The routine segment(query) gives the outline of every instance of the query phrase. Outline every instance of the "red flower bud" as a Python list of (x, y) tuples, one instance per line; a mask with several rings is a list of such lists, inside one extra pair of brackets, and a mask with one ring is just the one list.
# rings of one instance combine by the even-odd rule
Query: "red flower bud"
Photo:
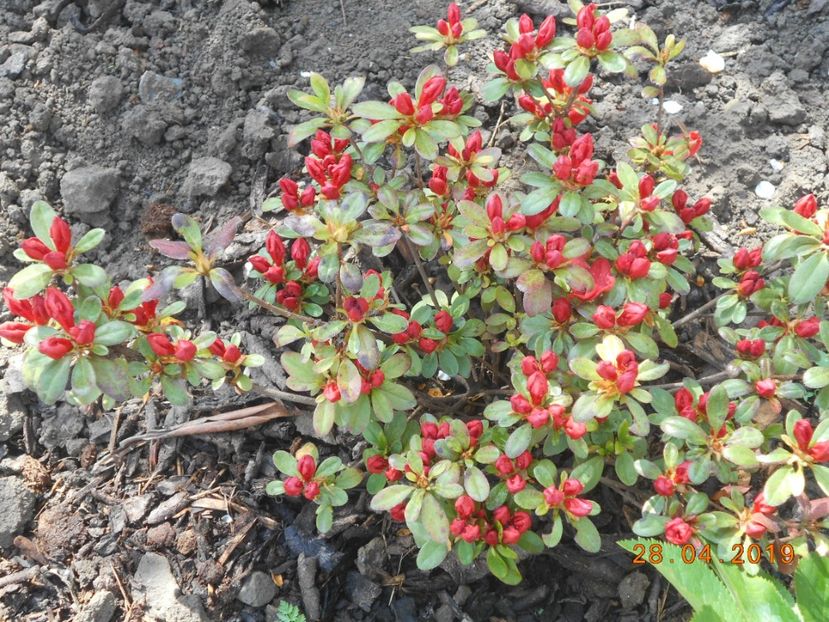
[(566, 510), (575, 516), (581, 518), (589, 515), (592, 510), (592, 503), (588, 500), (577, 498), (566, 498), (564, 501), (564, 505)]
[(551, 43), (556, 33), (556, 24), (554, 16), (549, 15), (542, 23), (539, 27), (536, 39), (536, 47), (540, 49), (545, 48), (550, 43)]
[(260, 255), (256, 255), (249, 257), (248, 261), (249, 261), (254, 269), (262, 274), (267, 273), (271, 266), (267, 259), (266, 259)]
[(529, 355), (524, 357), (521, 362), (521, 367), (522, 373), (526, 376), (530, 376), (534, 372), (538, 370), (538, 365), (537, 361), (534, 356)]
[(32, 326), (29, 324), (18, 322), (5, 322), (0, 325), (0, 337), (18, 345), (23, 342), (25, 335)]
[(640, 198), (648, 197), (652, 194), (655, 187), (655, 182), (654, 178), (650, 175), (646, 174), (639, 180), (638, 189)]
[(802, 338), (811, 338), (818, 334), (820, 330), (820, 320), (816, 317), (811, 317), (811, 318), (798, 322), (795, 327), (795, 333)]
[(303, 489), (303, 484), (299, 478), (295, 477), (288, 477), (284, 482), (284, 489), (286, 494), (290, 496), (298, 496), (302, 493)]
[(533, 404), (537, 405), (541, 404), (546, 397), (549, 389), (548, 381), (542, 372), (535, 372), (527, 379), (527, 389)]
[(68, 297), (61, 291), (53, 287), (46, 288), (44, 301), (45, 309), (49, 316), (60, 324), (67, 332), (74, 324), (74, 307)]
[(419, 125), (425, 125), (434, 118), (434, 113), (432, 109), (431, 105), (424, 105), (417, 109), (417, 112), (414, 117), (414, 121)]
[(511, 517), (511, 513), (509, 509), (506, 505), (501, 505), (493, 511), (493, 519), (502, 525), (507, 525), (510, 521)]
[(35, 260), (42, 260), (45, 255), (53, 251), (37, 237), (30, 237), (21, 242), (20, 247), (26, 255)]
[(338, 384), (332, 380), (327, 383), (324, 388), (323, 393), (326, 400), (332, 403), (338, 402), (341, 398), (341, 393)]
[(497, 471), (502, 475), (508, 475), (514, 471), (514, 468), (512, 462), (505, 454), (501, 454), (494, 464)]
[(167, 335), (160, 333), (151, 333), (147, 338), (148, 343), (155, 354), (160, 357), (173, 356), (175, 353), (175, 348)]
[(561, 324), (566, 323), (572, 317), (572, 304), (565, 298), (559, 298), (554, 301), (552, 305), (552, 313), (555, 320)]
[(62, 358), (68, 353), (73, 350), (74, 346), (72, 342), (68, 339), (59, 337), (51, 336), (40, 342), (37, 349), (43, 354), (55, 360)]
[(446, 310), (442, 310), (435, 315), (434, 322), (437, 329), (444, 333), (448, 333), (452, 330), (453, 324), (453, 319), (450, 313)]
[(799, 199), (795, 204), (793, 211), (805, 218), (812, 218), (817, 210), (817, 202), (814, 194), (809, 194)]
[(455, 500), (455, 509), (459, 517), (465, 519), (470, 517), (475, 509), (475, 503), (473, 499), (467, 495), (463, 494)]
[(281, 238), (277, 235), (275, 231), (271, 230), (267, 235), (266, 240), (266, 249), (274, 263), (281, 266), (284, 262), (285, 252), (284, 244)]
[(820, 463), (829, 461), (829, 441), (822, 441), (814, 444), (809, 450), (809, 454), (816, 462)]
[(522, 395), (517, 394), (510, 397), (510, 403), (512, 408), (515, 413), (527, 415), (532, 411), (532, 407), (528, 400)]
[(343, 302), (343, 308), (350, 321), (355, 322), (361, 322), (365, 317), (369, 307), (368, 301), (361, 297), (348, 296)]
[(760, 380), (755, 383), (755, 390), (760, 397), (767, 399), (773, 398), (776, 394), (777, 385), (775, 380), (770, 378)]
[(88, 320), (82, 320), (78, 325), (70, 328), (68, 332), (74, 341), (79, 345), (83, 346), (91, 344), (94, 340), (95, 330), (95, 324)]
[(680, 517), (676, 517), (668, 522), (665, 527), (665, 536), (668, 541), (677, 545), (683, 545), (689, 542), (693, 536), (694, 532), (693, 527)]
[(316, 472), (316, 463), (312, 455), (305, 454), (297, 461), (297, 470), (301, 478), (307, 482), (313, 478)]
[(737, 291), (739, 295), (746, 298), (765, 287), (765, 280), (755, 271), (748, 271), (742, 277), (737, 287)]
[(64, 253), (55, 251), (46, 254), (43, 258), (43, 262), (53, 270), (56, 271), (64, 270), (67, 266), (66, 257)]
[(197, 350), (195, 344), (188, 340), (183, 339), (176, 342), (175, 345), (174, 355), (176, 359), (182, 362), (189, 362), (195, 357)]
[(384, 456), (377, 454), (370, 457), (366, 460), (366, 467), (369, 473), (376, 474), (382, 473), (388, 469), (388, 461)]
[(403, 471), (390, 467), (385, 471), (385, 476), (389, 482), (393, 482), (398, 481), (403, 477)]
[(483, 422), (480, 420), (471, 420), (466, 422), (467, 431), (472, 439), (476, 439), (482, 435), (483, 431)]
[(805, 451), (808, 449), (812, 439), (813, 433), (813, 429), (811, 423), (805, 419), (800, 419), (793, 425), (793, 435), (797, 443), (800, 450)]
[(427, 80), (422, 89), (418, 102), (418, 107), (422, 107), (430, 104), (436, 101), (443, 92), (446, 85), (446, 79), (440, 75), (436, 75)]
[(619, 326), (628, 327), (635, 326), (641, 323), (645, 318), (649, 311), (648, 306), (642, 303), (634, 302), (629, 302), (624, 305), (617, 321)]
[(310, 246), (306, 239), (302, 238), (298, 238), (291, 244), (291, 256), (300, 270), (304, 269), (307, 265), (311, 250)]
[(587, 427), (585, 423), (577, 422), (571, 417), (567, 419), (565, 426), (565, 432), (568, 437), (574, 440), (577, 440), (583, 437), (587, 432)]
[(50, 237), (54, 244), (57, 251), (64, 254), (68, 251), (71, 245), (71, 239), (72, 237), (69, 225), (62, 219), (58, 216), (54, 217), (50, 227)]
[(429, 338), (420, 338), (418, 342), (419, 348), (424, 352), (428, 354), (434, 352), (437, 348), (439, 344), (436, 341)]
[(544, 373), (548, 374), (553, 372), (558, 367), (559, 359), (555, 353), (551, 351), (547, 351), (542, 354), (541, 361), (541, 368)]
[(671, 496), (675, 490), (675, 484), (671, 479), (663, 475), (659, 475), (653, 483), (654, 490), (661, 496)]
[(606, 305), (600, 305), (592, 317), (593, 322), (599, 329), (606, 330), (614, 328), (616, 323), (616, 316), (615, 311), (613, 308)]
[(318, 482), (312, 481), (305, 485), (304, 490), (303, 496), (308, 500), (314, 500), (320, 493), (320, 486)]

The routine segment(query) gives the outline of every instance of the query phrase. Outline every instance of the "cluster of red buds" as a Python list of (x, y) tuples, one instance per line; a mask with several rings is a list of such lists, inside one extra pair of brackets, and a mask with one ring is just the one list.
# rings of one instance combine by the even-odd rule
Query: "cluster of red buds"
[(343, 301), (343, 310), (350, 321), (356, 323), (363, 321), (368, 313), (370, 304), (368, 299), (357, 296), (348, 296)]
[(232, 366), (236, 365), (242, 358), (242, 353), (238, 346), (231, 343), (225, 344), (222, 339), (218, 338), (210, 345), (209, 350), (223, 362)]
[(793, 328), (794, 332), (798, 337), (806, 339), (816, 336), (820, 331), (820, 319), (814, 316), (809, 318), (795, 322)]
[(798, 447), (799, 451), (806, 455), (814, 461), (820, 463), (829, 462), (829, 440), (813, 443), (813, 435), (814, 431), (810, 422), (805, 419), (800, 419), (793, 425), (793, 435)]
[(576, 43), (583, 51), (591, 54), (595, 54), (607, 50), (610, 46), (612, 42), (612, 34), (610, 31), (611, 22), (607, 16), (596, 17), (596, 5), (592, 3), (581, 8), (577, 15), (577, 26)]
[(665, 496), (672, 496), (678, 486), (683, 486), (691, 482), (688, 471), (691, 465), (691, 461), (684, 461), (674, 469), (669, 469), (654, 480), (653, 485), (654, 489), (658, 495)]
[(493, 60), (496, 67), (511, 81), (521, 82), (522, 80), (515, 68), (516, 61), (523, 59), (531, 62), (535, 61), (554, 39), (556, 32), (555, 18), (549, 15), (541, 24), (536, 32), (532, 18), (524, 13), (519, 20), (519, 37), (511, 46), (508, 52), (498, 49), (493, 54)]
[[(466, 168), (464, 173), (467, 184), (463, 198), (467, 200), (474, 200), (479, 190), (493, 188), (498, 182), (498, 169), (492, 170), (492, 179), (486, 181), (479, 178), (472, 172), (471, 167), (476, 155), (483, 149), (483, 139), (480, 130), (474, 130), (467, 138), (461, 151), (450, 144), (447, 147), (447, 155), (457, 161), (460, 166)], [(443, 196), (448, 192), (446, 177), (448, 172), (445, 166), (436, 165), (433, 169), (434, 188), (430, 180), (430, 188), (437, 194)]]
[(686, 517), (675, 517), (666, 523), (665, 528), (665, 537), (668, 542), (678, 545), (683, 545), (689, 543), (694, 536), (695, 532), (695, 528), (693, 524), (693, 519)]
[(688, 195), (684, 190), (678, 189), (672, 194), (672, 204), (677, 213), (685, 224), (689, 224), (695, 219), (705, 215), (711, 209), (711, 203), (710, 199), (703, 197), (691, 206), (688, 205)]
[(40, 342), (37, 347), (41, 353), (53, 359), (60, 359), (77, 347), (84, 347), (89, 346), (93, 343), (95, 335), (95, 324), (88, 320), (82, 320), (76, 324), (74, 320), (74, 306), (68, 297), (61, 291), (53, 287), (46, 288), (43, 303), (43, 307), (47, 315), (61, 326), (69, 337), (50, 336)]
[(300, 193), (298, 183), (288, 178), (284, 178), (279, 181), (279, 185), (282, 191), (280, 199), (282, 204), (287, 211), (294, 212), (304, 213), (306, 209), (313, 206), (316, 198), (316, 191), (314, 187), (309, 185)]
[(408, 92), (404, 91), (392, 98), (389, 103), (396, 109), (398, 113), (408, 118), (408, 123), (403, 124), (398, 131), (402, 134), (411, 126), (421, 126), (425, 125), (435, 118), (436, 111), (433, 106), (440, 98), (438, 112), (441, 117), (450, 118), (456, 117), (462, 110), (463, 102), (459, 92), (454, 86), (446, 91), (446, 79), (441, 75), (437, 75), (428, 79), (423, 86), (416, 103)]
[(284, 482), (284, 489), (286, 494), (290, 496), (296, 496), (303, 495), (306, 499), (311, 500), (315, 499), (320, 493), (320, 483), (314, 480), (316, 472), (317, 466), (313, 456), (305, 454), (297, 462), (297, 467), (298, 477), (294, 476), (287, 478)]
[(392, 335), (392, 341), (396, 344), (401, 345), (405, 345), (419, 340), (423, 329), (421, 324), (419, 322), (409, 319), (409, 314), (403, 310), (393, 309), (391, 311), (409, 320), (407, 328), (403, 331)]
[(342, 189), (351, 178), (352, 160), (351, 156), (343, 152), (351, 142), (347, 139), (334, 139), (326, 132), (319, 130), (311, 142), (312, 155), (305, 157), (305, 165), (309, 174), (320, 186), (320, 192), (327, 200), (336, 200), (340, 198)]
[(811, 193), (800, 198), (794, 205), (793, 211), (804, 218), (811, 219), (815, 214), (818, 208), (816, 197)]
[(572, 478), (568, 478), (558, 486), (550, 486), (544, 489), (543, 494), (545, 501), (552, 508), (563, 509), (576, 518), (581, 518), (589, 515), (593, 507), (590, 501), (577, 497), (584, 491), (584, 486), (580, 480)]
[(504, 454), (500, 455), (494, 464), (496, 470), (499, 477), (504, 480), (508, 491), (512, 494), (519, 492), (525, 488), (527, 481), (527, 477), (526, 470), (531, 466), (533, 458), (529, 451), (525, 451), (514, 459), (511, 459)]
[(446, 38), (448, 43), (454, 43), (460, 38), (463, 32), (463, 26), (461, 22), (460, 10), (457, 4), (453, 2), (448, 7), (446, 20), (442, 19), (438, 20), (436, 27), (439, 33)]
[[(521, 366), (521, 370), (527, 379), (526, 384), (531, 406), (536, 407), (540, 406), (548, 399), (549, 391), (548, 376), (553, 373), (557, 369), (559, 362), (557, 354), (551, 351), (548, 351), (543, 353), (539, 360), (532, 356), (526, 356), (522, 359)], [(514, 396), (514, 398), (520, 398), (524, 399), (523, 396)], [(526, 415), (531, 413), (516, 411)], [(521, 408), (526, 411), (526, 406)]]
[(761, 339), (739, 339), (736, 344), (736, 350), (739, 356), (744, 359), (756, 359), (764, 355), (766, 347), (765, 341)]
[(646, 304), (635, 302), (626, 302), (617, 315), (616, 310), (609, 306), (605, 305), (600, 305), (592, 316), (593, 323), (600, 329), (611, 331), (618, 328), (625, 330), (638, 325), (644, 321), (649, 312), (649, 308)]
[(530, 256), (536, 264), (543, 265), (552, 270), (558, 269), (569, 261), (563, 254), (563, 250), (567, 240), (562, 234), (553, 234), (547, 238), (546, 242), (534, 241), (530, 248)]
[(503, 505), (492, 511), (489, 521), (486, 511), (470, 497), (465, 494), (456, 499), (455, 506), (457, 516), (450, 525), (450, 532), (457, 538), (470, 543), (483, 541), (490, 546), (501, 544), (509, 545), (516, 544), (524, 533), (532, 526), (532, 518), (527, 512), (519, 511), (511, 512), (507, 506)]
[(166, 334), (160, 333), (153, 333), (147, 336), (147, 340), (154, 353), (160, 358), (166, 359), (171, 358), (180, 363), (186, 363), (193, 360), (197, 353), (197, 347), (192, 341), (185, 339), (180, 339), (173, 343)]
[(19, 300), (14, 297), (13, 292), (10, 288), (3, 288), (3, 297), (7, 308), (16, 318), (22, 318), (26, 322), (16, 321), (10, 321), (0, 324), (0, 337), (16, 344), (22, 343), (26, 334), (32, 327), (46, 325), (50, 318), (45, 305), (44, 296), (36, 295), (24, 300)]
[[(288, 268), (286, 261), (286, 251), (284, 243), (280, 236), (272, 229), (268, 234), (265, 241), (265, 247), (270, 259), (260, 254), (254, 255), (248, 258), (249, 263), (269, 283), (282, 286), (276, 294), (276, 301), (289, 310), (295, 312), (300, 309), (303, 295), (303, 288), (300, 282), (295, 280), (285, 281)], [(295, 267), (303, 272), (299, 280), (310, 282), (316, 280), (320, 259), (319, 257), (310, 258), (311, 248), (307, 240), (299, 237), (290, 244), (290, 255)]]
[(30, 237), (21, 242), (20, 247), (27, 256), (36, 261), (44, 263), (55, 272), (66, 269), (71, 257), (71, 243), (72, 239), (71, 230), (67, 222), (59, 217), (55, 216), (52, 221), (49, 231), (49, 235), (55, 249), (49, 247), (37, 237)]
[(762, 246), (759, 246), (753, 249), (739, 248), (735, 253), (733, 259), (733, 264), (736, 269), (740, 271), (745, 271), (760, 266), (762, 262)]
[(603, 360), (598, 363), (596, 371), (600, 377), (606, 381), (613, 383), (617, 392), (621, 394), (627, 394), (635, 387), (638, 374), (638, 364), (634, 353), (628, 350), (624, 350), (617, 355), (615, 362)]
[(486, 202), (486, 211), (490, 221), (490, 231), (495, 239), (502, 239), (506, 232), (513, 232), (522, 230), (526, 223), (526, 218), (523, 214), (517, 213), (510, 216), (508, 220), (504, 222), (502, 201), (499, 194), (492, 194)]
[(552, 169), (554, 175), (568, 187), (575, 188), (582, 188), (592, 184), (598, 172), (599, 162), (592, 159), (594, 151), (594, 143), (592, 134), (587, 133), (574, 140), (567, 154), (560, 155), (554, 163)]
[[(555, 93), (557, 97), (557, 102), (562, 102), (560, 113), (565, 113), (571, 125), (571, 129), (581, 123), (589, 114), (591, 100), (586, 97), (593, 84), (593, 74), (588, 74), (578, 87), (569, 87), (564, 80), (564, 69), (558, 68), (549, 70), (547, 79), (542, 80), (542, 87)], [(556, 147), (555, 139), (553, 139), (553, 146), (557, 151), (562, 147)], [(554, 126), (553, 133), (557, 131)], [(569, 108), (565, 107), (569, 102)]]
[(648, 212), (652, 212), (659, 206), (661, 199), (657, 196), (653, 194), (656, 185), (655, 180), (651, 175), (645, 174), (639, 181), (638, 187), (639, 197), (639, 208), (643, 211)]
[(102, 307), (107, 316), (112, 319), (125, 319), (133, 324), (139, 331), (147, 333), (154, 332), (159, 326), (159, 318), (157, 317), (158, 299), (152, 299), (141, 302), (138, 306), (128, 311), (120, 311), (119, 308), (125, 297), (123, 290), (117, 285), (111, 288), (108, 294), (107, 298)]
[(377, 474), (381, 473), (385, 475), (386, 479), (391, 482), (397, 481), (402, 478), (404, 472), (390, 466), (388, 460), (385, 456), (378, 454), (369, 457), (366, 461), (366, 467), (369, 473), (373, 474)]
[(746, 522), (744, 526), (745, 533), (750, 537), (756, 539), (762, 538), (768, 530), (768, 520), (777, 512), (777, 507), (765, 503), (764, 494), (762, 491), (755, 497), (751, 510), (751, 514)]
[[(707, 392), (701, 394), (697, 400), (694, 395), (689, 389), (683, 387), (678, 389), (674, 396), (674, 403), (679, 416), (683, 417), (693, 422), (697, 422), (701, 420), (707, 420), (707, 404), (710, 394)], [(734, 415), (736, 411), (736, 403), (729, 402), (726, 420), (730, 420)], [(720, 432), (724, 433), (724, 429)]]
[(670, 266), (674, 264), (679, 252), (679, 240), (677, 236), (671, 233), (663, 232), (657, 234), (652, 237), (652, 250), (656, 260), (666, 266)]
[(634, 240), (629, 246), (626, 252), (619, 255), (615, 262), (615, 268), (620, 274), (632, 279), (639, 279), (647, 277), (652, 262), (648, 259), (648, 252), (644, 244), (638, 240)]
[(737, 286), (736, 290), (739, 295), (744, 298), (747, 298), (756, 292), (762, 290), (765, 286), (765, 280), (760, 274), (760, 273), (754, 270), (749, 270), (743, 274)]
[(756, 381), (754, 385), (755, 391), (761, 398), (770, 400), (776, 397), (778, 385), (777, 381), (772, 378), (765, 378)]

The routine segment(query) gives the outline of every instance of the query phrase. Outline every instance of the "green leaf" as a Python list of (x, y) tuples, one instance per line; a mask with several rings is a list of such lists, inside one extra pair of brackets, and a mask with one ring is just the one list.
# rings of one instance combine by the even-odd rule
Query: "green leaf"
[(619, 73), (624, 72), (627, 66), (627, 62), (624, 56), (618, 53), (610, 51), (606, 51), (598, 55), (598, 60), (602, 68), (611, 73)]
[(361, 396), (362, 378), (359, 371), (353, 362), (349, 359), (342, 359), (337, 374), (337, 383), (341, 392), (342, 400), (348, 404), (355, 402)]
[(45, 264), (39, 263), (34, 263), (24, 268), (15, 274), (9, 282), (8, 285), (13, 291), (16, 298), (21, 299), (25, 299), (35, 295), (42, 291), (49, 283), (54, 272)]
[(400, 126), (400, 121), (393, 119), (387, 119), (369, 126), (362, 135), (363, 140), (370, 143), (375, 142), (382, 142), (384, 141), (398, 130)]
[(419, 155), (427, 160), (434, 160), (438, 154), (438, 145), (434, 138), (426, 131), (421, 129), (417, 129), (416, 132), (414, 145), (416, 150)]
[(114, 359), (110, 359), (102, 357), (92, 356), (88, 358), (95, 372), (95, 380), (98, 387), (103, 393), (117, 400), (122, 400), (126, 399), (130, 396), (129, 385), (129, 378), (126, 360), (122, 358)]
[(542, 493), (532, 488), (525, 488), (514, 495), (514, 500), (517, 505), (523, 509), (534, 510), (539, 506), (544, 503), (545, 499)]
[[(764, 487), (764, 492), (765, 502), (771, 505), (780, 505), (786, 501), (792, 496), (793, 492), (798, 486), (797, 479), (798, 473), (790, 466), (782, 466), (775, 470), (768, 478)], [(800, 473), (800, 480), (802, 483), (802, 473)], [(802, 492), (802, 486), (800, 488)]]
[(37, 201), (33, 203), (30, 213), (30, 223), (32, 230), (36, 236), (50, 248), (55, 249), (54, 243), (51, 239), (50, 230), (54, 218), (58, 216), (56, 212), (45, 201)]
[(449, 522), (441, 503), (436, 499), (434, 495), (428, 493), (424, 496), (419, 521), (433, 540), (439, 543), (447, 543), (449, 536)]
[(793, 304), (802, 304), (812, 301), (824, 286), (829, 276), (829, 259), (823, 252), (817, 252), (799, 264), (790, 278), (788, 289), (789, 296)]
[(325, 126), (327, 122), (325, 118), (315, 118), (292, 127), (289, 132), (287, 146), (290, 148), (295, 146), (303, 140), (316, 133), (320, 129)]
[(335, 486), (342, 489), (350, 489), (358, 485), (362, 481), (363, 475), (357, 468), (350, 467), (341, 471), (335, 478)]
[(501, 99), (506, 94), (510, 87), (510, 83), (508, 79), (503, 77), (499, 77), (484, 84), (481, 90), (481, 94), (485, 102), (491, 103)]
[(683, 417), (675, 416), (671, 416), (664, 419), (660, 425), (663, 432), (669, 436), (680, 439), (693, 441), (695, 444), (702, 445), (706, 443), (706, 436), (704, 431), (695, 423)]
[(96, 384), (95, 373), (91, 364), (86, 356), (77, 359), (72, 370), (71, 385), (73, 396), (82, 404), (87, 405), (92, 403), (101, 393)]
[(92, 288), (96, 288), (106, 283), (107, 277), (106, 273), (103, 268), (92, 264), (82, 264), (74, 266), (71, 270), (72, 276), (78, 280), (84, 286)]
[(387, 511), (405, 501), (415, 490), (413, 487), (405, 485), (392, 485), (382, 490), (374, 496), (370, 504), (371, 509), (375, 511)]
[(585, 79), (590, 69), (590, 62), (588, 57), (581, 55), (579, 55), (566, 66), (564, 73), (564, 79), (566, 84), (571, 88), (579, 86)]
[(53, 404), (64, 395), (72, 363), (72, 356), (66, 356), (60, 359), (52, 360), (43, 367), (37, 378), (37, 385), (35, 388), (39, 398), (44, 402), (48, 404)]
[(435, 568), (442, 563), (448, 553), (448, 549), (445, 544), (436, 542), (431, 540), (424, 543), (419, 552), (416, 559), (417, 567), (421, 570), (427, 571)]
[(400, 113), (394, 107), (387, 103), (379, 101), (366, 101), (355, 104), (352, 109), (355, 115), (372, 120), (388, 120), (401, 118)]
[(827, 587), (829, 580), (829, 558), (821, 556), (815, 551), (800, 559), (795, 571), (794, 582), (797, 598), (797, 606), (805, 622), (824, 622), (829, 611), (829, 591)]
[(506, 442), (504, 448), (504, 452), (509, 458), (514, 459), (528, 448), (532, 438), (532, 427), (528, 424), (524, 424), (512, 432)]
[(295, 457), (286, 451), (282, 450), (279, 450), (274, 453), (273, 458), (274, 464), (281, 473), (290, 476), (297, 476), (297, 461)]
[(74, 246), (75, 253), (84, 253), (98, 246), (105, 236), (105, 231), (100, 228), (95, 228), (88, 231)]
[(829, 385), (829, 367), (813, 367), (805, 371), (803, 378), (803, 383), (810, 388), (822, 388)]
[(490, 491), (490, 484), (485, 474), (476, 466), (467, 467), (464, 476), (464, 486), (467, 493), (474, 500), (480, 502), (486, 501)]
[(601, 547), (601, 538), (594, 524), (587, 518), (582, 518), (575, 523), (576, 530), (575, 541), (582, 549), (589, 552), (596, 553), (600, 551)]
[(118, 320), (114, 320), (96, 328), (94, 339), (95, 344), (110, 346), (122, 343), (131, 338), (135, 333), (135, 329), (133, 325), (123, 321)]

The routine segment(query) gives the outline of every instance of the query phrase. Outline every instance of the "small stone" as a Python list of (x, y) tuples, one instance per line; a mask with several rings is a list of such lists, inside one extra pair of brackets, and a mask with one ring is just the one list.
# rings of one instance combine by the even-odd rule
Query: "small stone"
[(14, 79), (20, 76), (25, 68), (25, 64), (27, 59), (27, 54), (21, 50), (16, 52), (12, 53), (0, 67), (0, 78), (5, 77)]
[(178, 585), (167, 558), (157, 553), (146, 553), (140, 560), (133, 579), (134, 587), (143, 596), (148, 613), (155, 618), (167, 622), (202, 622), (208, 619), (199, 598), (193, 595), (177, 597)]
[(663, 102), (663, 110), (668, 114), (676, 114), (682, 111), (683, 107), (680, 103), (674, 100), (667, 100)]
[(130, 497), (124, 501), (122, 506), (127, 519), (130, 523), (135, 523), (145, 516), (154, 497), (152, 493), (132, 497)]
[(206, 196), (211, 197), (217, 194), (229, 179), (232, 169), (231, 165), (215, 157), (204, 157), (191, 161), (189, 168), (188, 176), (184, 184), (185, 193), (191, 196)]
[(759, 197), (763, 199), (770, 200), (775, 195), (776, 189), (774, 185), (769, 182), (764, 180), (757, 184), (755, 188), (755, 194)]
[(796, 126), (803, 122), (806, 117), (806, 112), (799, 99), (794, 92), (790, 92), (784, 97), (778, 99), (768, 106), (769, 114), (769, 121), (781, 125)]
[(117, 78), (113, 76), (101, 76), (92, 81), (88, 90), (87, 95), (90, 104), (98, 113), (102, 114), (110, 111), (116, 108), (119, 104), (123, 95), (123, 87), (121, 81)]
[(150, 105), (167, 104), (173, 103), (180, 99), (182, 94), (184, 81), (179, 78), (172, 78), (150, 71), (146, 71), (142, 75), (139, 81), (139, 96), (143, 103)]
[(259, 27), (245, 33), (240, 40), (240, 46), (249, 56), (271, 57), (275, 56), (279, 51), (281, 44), (279, 35), (273, 28), (267, 27)]
[(151, 110), (146, 106), (142, 105), (138, 105), (126, 113), (122, 120), (122, 127), (127, 134), (145, 145), (150, 146), (157, 145), (161, 140), (166, 129), (166, 124), (157, 111)]
[(31, 491), (24, 485), (24, 480), (18, 477), (13, 476), (0, 478), (0, 549), (6, 549), (11, 547), (14, 537), (23, 530), (34, 514), (35, 498)]
[(243, 152), (246, 157), (253, 160), (260, 159), (264, 154), (270, 141), (274, 138), (275, 134), (274, 128), (269, 125), (269, 121), (268, 114), (259, 110), (251, 110), (247, 115), (244, 122), (243, 133)]
[(735, 24), (724, 29), (712, 46), (717, 52), (723, 53), (737, 51), (747, 48), (751, 39), (751, 32), (752, 28), (747, 24)]
[(116, 600), (113, 594), (108, 591), (100, 591), (95, 594), (83, 607), (81, 611), (74, 617), (73, 622), (109, 622), (112, 618), (115, 612), (116, 606)]
[(351, 601), (366, 612), (370, 612), (374, 602), (379, 597), (382, 592), (382, 588), (368, 579), (358, 572), (352, 571), (347, 574), (346, 580), (345, 589)]
[(67, 214), (76, 215), (83, 221), (85, 215), (96, 215), (107, 212), (118, 193), (120, 184), (119, 170), (95, 166), (88, 166), (71, 170), (63, 175), (60, 184), (60, 191), (64, 204), (64, 208)]
[(359, 572), (363, 575), (371, 578), (375, 578), (383, 568), (386, 554), (386, 547), (384, 539), (380, 537), (376, 537), (363, 546), (358, 549), (357, 554), (356, 565)]
[(251, 607), (263, 607), (271, 601), (276, 595), (277, 589), (271, 577), (267, 574), (261, 571), (254, 571), (244, 580), (241, 588), (237, 596), (238, 600)]
[(638, 606), (644, 601), (650, 582), (647, 576), (643, 572), (636, 571), (624, 577), (618, 587), (618, 592), (621, 603), (623, 609), (632, 609)]
[(699, 63), (704, 69), (713, 74), (722, 72), (725, 67), (725, 60), (721, 55), (714, 51), (709, 49), (705, 56), (700, 59)]

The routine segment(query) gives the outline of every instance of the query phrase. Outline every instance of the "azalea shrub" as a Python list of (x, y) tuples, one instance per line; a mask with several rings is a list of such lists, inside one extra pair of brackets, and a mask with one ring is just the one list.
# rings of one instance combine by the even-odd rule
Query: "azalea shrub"
[[(175, 262), (154, 276), (130, 283), (112, 283), (105, 268), (81, 262), (105, 234), (96, 228), (75, 241), (68, 225), (48, 204), (37, 202), (31, 212), (32, 237), (23, 241), (15, 256), (27, 264), (4, 289), (5, 306), (14, 318), (0, 327), (4, 343), (24, 349), (24, 379), (43, 402), (116, 407), (128, 399), (162, 399), (186, 405), (196, 390), (228, 384), (239, 392), (257, 390), (249, 375), (264, 359), (245, 352), (241, 339), (188, 328), (177, 291), (201, 283), (229, 301), (284, 318), (273, 339), (287, 377), (285, 389), (314, 398), (313, 426), (321, 439), (336, 429), (365, 440), (361, 470), (306, 444), (293, 454), (277, 450), (273, 461), (284, 476), (267, 487), (271, 495), (303, 498), (317, 505), (317, 528), (325, 533), (350, 490), (362, 484), (372, 497), (370, 508), (407, 527), (419, 549), (417, 565), (427, 571), (454, 554), (465, 565), (483, 557), (498, 580), (519, 583), (519, 560), (568, 538), (591, 553), (601, 550), (601, 538), (593, 520), (602, 510), (593, 493), (606, 482), (650, 491), (632, 531), (682, 546), (715, 547), (722, 559), (747, 543), (790, 544), (797, 555), (828, 553), (829, 469), (829, 323), (825, 319), (829, 272), (829, 213), (809, 194), (793, 207), (765, 209), (761, 215), (781, 232), (719, 261), (716, 301), (684, 318), (676, 302), (701, 284), (698, 256), (710, 227), (710, 200), (682, 188), (703, 141), (698, 133), (661, 119), (634, 129), (626, 159), (613, 160), (596, 150), (591, 123), (593, 83), (649, 75), (642, 95), (661, 101), (666, 72), (685, 44), (669, 35), (661, 45), (647, 25), (625, 28), (619, 13), (572, 1), (573, 18), (509, 19), (480, 93), (465, 92), (450, 83), (466, 47), (484, 33), (453, 4), (435, 26), (413, 27), (424, 53), (441, 52), (446, 68), (428, 64), (411, 88), (392, 81), (383, 100), (360, 99), (364, 79), (355, 76), (332, 88), (320, 74), (310, 74), (310, 91), (292, 90), (287, 96), (309, 116), (289, 134), (292, 145), (308, 146), (303, 171), (283, 180), (248, 230), (268, 222), (263, 248), (248, 258), (243, 274), (230, 272), (221, 257), (243, 221), (236, 217), (208, 232), (183, 213), (172, 218), (177, 240), (154, 240), (149, 246)], [(687, 377), (676, 328), (701, 319), (714, 326), (733, 357), (720, 371), (701, 378)], [(493, 146), (499, 125), (484, 129), (470, 110), (480, 99), (503, 108), (521, 143), (511, 155)], [(422, 282), (404, 290), (399, 274), (410, 269)]]

